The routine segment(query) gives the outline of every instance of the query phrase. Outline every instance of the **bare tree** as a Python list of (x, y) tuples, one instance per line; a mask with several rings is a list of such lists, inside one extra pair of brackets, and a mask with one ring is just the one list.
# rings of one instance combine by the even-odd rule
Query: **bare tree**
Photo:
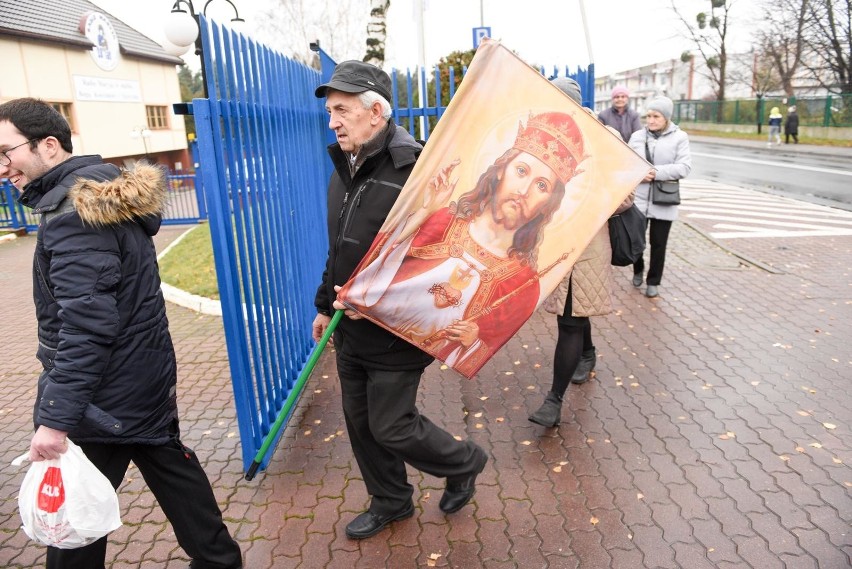
[(387, 34), (387, 12), (390, 6), (390, 0), (371, 0), (370, 19), (367, 28), (366, 52), (363, 61), (370, 63), (379, 67), (383, 66), (385, 58), (385, 45)]
[(804, 35), (813, 63), (808, 59), (805, 64), (822, 87), (832, 92), (847, 94), (852, 93), (852, 24), (849, 17), (852, 12), (852, 0), (808, 0), (808, 13)]
[(368, 10), (370, 0), (266, 0), (266, 9), (261, 11), (261, 39), (268, 45), (297, 60), (316, 67), (318, 63), (316, 56), (309, 48), (310, 43), (318, 39), (323, 49), (336, 60), (359, 59), (363, 49)]
[[(765, 0), (761, 25), (756, 35), (758, 55), (755, 65), (757, 71), (759, 61), (761, 70), (759, 79), (764, 80), (777, 79), (786, 95), (790, 97), (795, 95), (793, 82), (802, 63), (803, 54), (806, 46), (804, 37), (809, 8), (809, 0)], [(773, 85), (765, 85), (771, 89), (777, 88)], [(765, 93), (768, 89), (759, 89)]]
[(706, 66), (706, 74), (713, 84), (716, 100), (724, 101), (727, 76), (728, 60), (727, 45), (730, 23), (730, 14), (735, 0), (704, 0), (709, 4), (710, 12), (700, 12), (692, 19), (688, 19), (677, 6), (676, 0), (671, 0), (672, 9), (681, 21), (685, 29), (687, 35), (695, 45), (697, 51)]

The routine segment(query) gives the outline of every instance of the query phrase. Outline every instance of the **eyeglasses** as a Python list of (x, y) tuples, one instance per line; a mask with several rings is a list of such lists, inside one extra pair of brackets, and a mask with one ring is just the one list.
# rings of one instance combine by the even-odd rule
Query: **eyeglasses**
[(18, 148), (25, 145), (42, 139), (40, 138), (33, 138), (13, 147), (1, 152), (0, 153), (0, 165), (5, 166), (9, 166), (11, 163), (11, 159), (9, 153)]

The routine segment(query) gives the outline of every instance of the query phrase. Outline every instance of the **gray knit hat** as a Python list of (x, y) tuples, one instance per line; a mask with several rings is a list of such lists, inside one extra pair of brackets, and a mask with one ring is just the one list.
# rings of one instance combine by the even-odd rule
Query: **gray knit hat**
[(581, 87), (574, 79), (566, 77), (557, 77), (550, 80), (553, 85), (557, 87), (576, 102), (582, 106)]
[(671, 120), (673, 112), (673, 101), (667, 97), (663, 96), (657, 96), (648, 103), (646, 107), (646, 111), (656, 111), (663, 115), (667, 120)]

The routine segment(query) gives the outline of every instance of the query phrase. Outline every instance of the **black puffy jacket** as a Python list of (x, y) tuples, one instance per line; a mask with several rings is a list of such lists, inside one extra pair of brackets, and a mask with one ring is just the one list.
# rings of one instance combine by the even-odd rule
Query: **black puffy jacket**
[(19, 202), (41, 214), (34, 260), (33, 277), (39, 344), (37, 355), (45, 370), (40, 377), (34, 419), (37, 424), (68, 432), (74, 442), (163, 444), (169, 440), (169, 427), (177, 417), (176, 390), (176, 361), (167, 321), (152, 236), (158, 231), (166, 196), (166, 178), (160, 169), (141, 164), (129, 172), (103, 162), (99, 156), (80, 156), (61, 163), (26, 186)]
[[(346, 156), (337, 143), (330, 145), (328, 149), (334, 166), (328, 189), (328, 219), (329, 253), (322, 283), (318, 289), (315, 302), (318, 311), (325, 314), (333, 313), (332, 303), (336, 297), (333, 286), (345, 284), (369, 249), (409, 176), (423, 147), (404, 129), (392, 123), (379, 136), (385, 136), (384, 145), (379, 152), (365, 160), (352, 179)], [(334, 341), (339, 357), (351, 359), (378, 369), (392, 370), (415, 369), (428, 365), (434, 358), (405, 341), (366, 319), (355, 320), (343, 317), (335, 332)]]

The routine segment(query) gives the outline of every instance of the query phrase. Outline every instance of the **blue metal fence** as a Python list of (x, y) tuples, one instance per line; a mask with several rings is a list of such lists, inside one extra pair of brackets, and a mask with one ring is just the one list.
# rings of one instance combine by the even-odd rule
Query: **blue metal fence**
[(312, 349), (311, 326), (316, 313), (312, 302), (327, 253), (325, 206), (325, 188), (330, 171), (326, 153), (326, 114), (312, 92), (320, 82), (320, 73), (200, 17), (207, 98), (192, 101), (197, 131), (199, 158), (207, 202), (222, 311), (245, 468), (249, 466), (286, 399), (297, 395), (291, 390)]
[[(196, 174), (189, 172), (174, 172), (167, 175), (168, 185), (168, 198), (163, 220), (163, 225), (185, 224), (196, 223), (207, 218), (205, 198), (200, 188), (196, 188)], [(17, 203), (18, 191), (5, 179), (1, 179), (0, 184), (0, 229), (36, 231), (38, 224), (38, 216), (32, 214), (30, 209)]]

